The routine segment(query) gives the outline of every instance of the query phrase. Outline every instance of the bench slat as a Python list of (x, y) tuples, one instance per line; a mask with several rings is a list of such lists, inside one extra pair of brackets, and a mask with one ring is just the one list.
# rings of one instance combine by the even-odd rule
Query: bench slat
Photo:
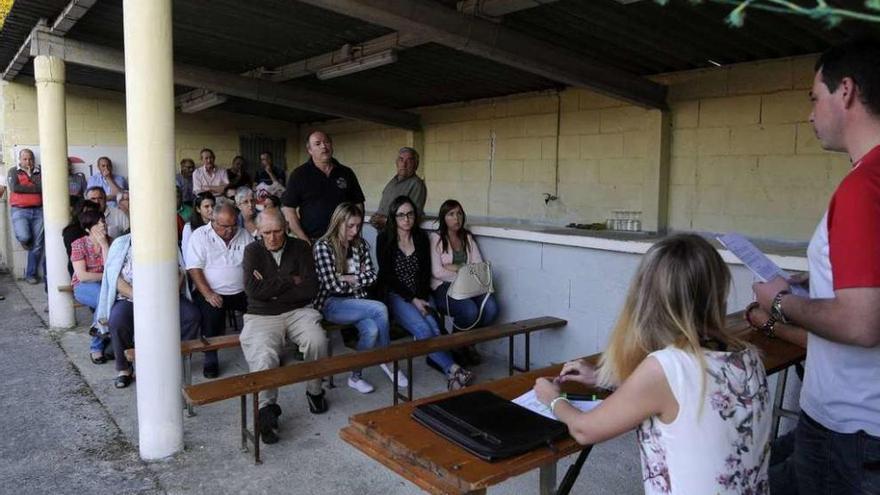
[(399, 361), (405, 359), (520, 334), (537, 330), (562, 327), (567, 324), (567, 320), (546, 316), (472, 330), (413, 342), (398, 342), (382, 348), (343, 355), (230, 377), (185, 387), (184, 395), (188, 403), (195, 405), (203, 405), (265, 390), (363, 368), (393, 361)]

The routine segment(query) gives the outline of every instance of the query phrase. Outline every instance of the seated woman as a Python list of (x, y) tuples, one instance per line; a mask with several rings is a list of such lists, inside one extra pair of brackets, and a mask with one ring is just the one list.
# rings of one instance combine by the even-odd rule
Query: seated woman
[[(356, 347), (358, 351), (387, 346), (389, 342), (389, 325), (387, 308), (382, 302), (367, 299), (367, 288), (376, 283), (377, 275), (372, 263), (368, 244), (360, 236), (364, 213), (354, 203), (342, 203), (333, 212), (327, 232), (314, 244), (313, 251), (320, 288), (313, 307), (322, 313), (326, 320), (338, 324), (352, 324), (358, 329), (359, 339)], [(372, 392), (375, 388), (362, 377), (362, 371), (353, 371), (348, 380), (348, 386), (362, 393)], [(398, 387), (406, 387), (408, 383), (405, 374), (398, 370)], [(393, 382), (393, 373), (385, 363), (380, 366)]]
[[(597, 371), (583, 360), (565, 363), (559, 378), (539, 378), (534, 386), (538, 399), (569, 427), (569, 433), (581, 444), (595, 444), (636, 429), (641, 456), (645, 494), (768, 493), (769, 438), (773, 413), (764, 367), (757, 350), (724, 331), (730, 272), (715, 249), (704, 238), (688, 234), (669, 237), (655, 244), (645, 255), (631, 284), (624, 306)], [(570, 381), (616, 389), (606, 400), (590, 412), (579, 412), (560, 391), (559, 383)]]
[[(107, 321), (116, 358), (115, 365), (117, 372), (115, 388), (123, 388), (128, 387), (133, 379), (133, 366), (125, 357), (124, 351), (135, 346), (134, 336), (133, 303), (133, 265), (130, 233), (115, 239), (109, 250), (102, 281), (101, 293), (96, 315), (99, 322)], [(178, 253), (180, 294), (179, 304), (181, 340), (191, 340), (197, 338), (200, 332), (201, 314), (198, 308), (190, 301), (190, 292), (186, 288), (186, 278), (181, 256)]]
[[(435, 317), (430, 287), (431, 271), (431, 259), (428, 235), (419, 227), (420, 222), (413, 202), (408, 196), (399, 196), (390, 205), (388, 219), (377, 240), (377, 253), (379, 268), (379, 284), (385, 294), (390, 311), (398, 323), (418, 340), (426, 339), (440, 335), (439, 325)], [(474, 374), (455, 363), (449, 351), (434, 352), (428, 356), (429, 365), (440, 369), (446, 374), (448, 388), (453, 391), (470, 385), (475, 379)]]
[[(107, 257), (110, 241), (107, 235), (103, 214), (98, 211), (89, 210), (79, 213), (79, 223), (85, 234), (71, 243), (71, 253), (70, 258), (74, 271), (71, 282), (75, 300), (95, 311), (98, 303), (104, 267), (104, 261)], [(104, 350), (107, 344), (106, 339), (95, 329), (96, 325), (92, 324), (90, 352), (91, 361), (95, 364), (104, 364), (107, 360), (104, 355)]]
[[(492, 323), (498, 315), (498, 306), (493, 294), (461, 300), (447, 298), (447, 293), (461, 266), (470, 263), (476, 263), (484, 261), (472, 234), (465, 228), (466, 216), (461, 204), (453, 199), (448, 199), (441, 205), (438, 216), (439, 227), (437, 233), (432, 233), (430, 238), (431, 244), (432, 275), (431, 286), (437, 306), (442, 311), (448, 314), (453, 320), (454, 326), (461, 329), (486, 326)], [(474, 348), (470, 346), (464, 356), (473, 365), (479, 364), (481, 358)]]
[(197, 195), (193, 201), (193, 210), (192, 214), (183, 228), (181, 239), (181, 252), (186, 253), (189, 240), (193, 231), (202, 226), (210, 223), (213, 216), (213, 212), (215, 204), (215, 198), (213, 194), (209, 192), (202, 192)]
[[(70, 258), (72, 246), (74, 241), (87, 234), (79, 223), (79, 216), (82, 211), (92, 211), (101, 212), (101, 206), (94, 202), (80, 198), (76, 202), (72, 202), (73, 215), (70, 222), (62, 231), (62, 239), (68, 258)], [(68, 261), (68, 270), (70, 277), (74, 274), (72, 262)]]
[(257, 231), (256, 218), (257, 214), (256, 203), (253, 191), (250, 187), (243, 186), (236, 189), (235, 204), (239, 208), (240, 212), (238, 219), (238, 225), (249, 233), (256, 236), (258, 232)]

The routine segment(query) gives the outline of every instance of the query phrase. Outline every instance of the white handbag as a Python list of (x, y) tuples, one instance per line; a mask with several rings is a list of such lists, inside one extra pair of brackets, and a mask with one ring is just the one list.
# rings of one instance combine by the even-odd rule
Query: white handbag
[(468, 299), (478, 296), (484, 295), (477, 318), (471, 325), (465, 328), (459, 327), (453, 323), (454, 327), (460, 330), (469, 330), (475, 327), (482, 317), (483, 310), (490, 294), (494, 292), (493, 280), (491, 266), (489, 262), (467, 263), (460, 267), (454, 280), (450, 285), (446, 295), (447, 314), (451, 315), (449, 308), (449, 299), (461, 300)]

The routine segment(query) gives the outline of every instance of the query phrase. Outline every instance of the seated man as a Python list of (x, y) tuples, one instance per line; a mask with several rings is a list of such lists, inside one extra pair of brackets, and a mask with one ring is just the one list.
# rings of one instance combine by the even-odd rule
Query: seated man
[[(287, 225), (279, 209), (270, 209), (259, 214), (257, 218), (258, 230), (262, 238), (248, 245), (244, 253), (243, 272), (248, 303), (248, 313), (244, 315), (244, 327), (241, 334), (242, 349), (251, 372), (279, 367), (282, 349), (287, 341), (295, 343), (308, 361), (328, 356), (328, 342), (325, 330), (320, 325), (321, 313), (309, 306), (317, 294), (318, 282), (310, 246), (305, 241), (286, 237)], [(259, 398), (260, 434), (265, 443), (276, 443), (279, 437), (273, 430), (277, 425), (281, 409), (276, 403), (277, 389), (262, 391)], [(328, 410), (320, 379), (308, 381), (306, 394), (310, 412), (318, 415)]]
[(104, 216), (107, 229), (107, 234), (114, 239), (129, 231), (130, 227), (130, 221), (128, 215), (118, 208), (107, 204), (106, 194), (101, 186), (94, 186), (87, 189), (86, 194), (86, 199), (99, 205)]
[[(253, 241), (253, 236), (237, 226), (238, 209), (230, 203), (223, 203), (214, 208), (212, 223), (197, 228), (189, 238), (185, 257), (187, 270), (195, 285), (194, 300), (202, 315), (202, 332), (207, 338), (225, 333), (226, 312), (230, 309), (243, 312), (247, 312), (247, 300), (244, 290), (244, 281), (242, 275), (242, 264), (245, 247)], [(203, 375), (207, 378), (216, 378), (219, 374), (218, 356), (216, 351), (205, 352)]]
[(128, 184), (125, 177), (117, 174), (113, 174), (113, 164), (109, 157), (104, 156), (99, 158), (97, 162), (98, 171), (89, 178), (87, 185), (88, 188), (99, 187), (104, 191), (108, 203), (115, 206), (117, 197), (122, 191), (128, 189)]

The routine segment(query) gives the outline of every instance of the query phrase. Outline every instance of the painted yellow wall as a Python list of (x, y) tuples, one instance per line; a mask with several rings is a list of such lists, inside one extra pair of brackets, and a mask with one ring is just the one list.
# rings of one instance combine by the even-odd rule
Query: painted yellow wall
[[(656, 138), (661, 120), (653, 112), (581, 89), (568, 89), (559, 93), (530, 94), (418, 109), (424, 123), (421, 173), (429, 187), (427, 212), (435, 211), (448, 196), (461, 200), (471, 215), (524, 219), (555, 224), (602, 222), (616, 210), (651, 210), (649, 202), (657, 200), (656, 183), (649, 180), (651, 169), (658, 166), (659, 145)], [(755, 237), (796, 240), (808, 239), (826, 207), (829, 196), (848, 168), (847, 157), (820, 149), (808, 120), (814, 56), (807, 56), (659, 76), (654, 78), (670, 86), (668, 226), (674, 230), (719, 231), (736, 230)], [(420, 142), (417, 134), (364, 123), (343, 122), (318, 125), (332, 133), (337, 157), (357, 170), (368, 198), (367, 208), (375, 207), (383, 185), (393, 175), (396, 150), (407, 142)], [(545, 206), (543, 192), (557, 193), (560, 199)], [(642, 218), (647, 227), (651, 218)]]
[(822, 216), (832, 192), (849, 168), (848, 158), (841, 154), (822, 151), (808, 120), (810, 109), (808, 94), (812, 83), (815, 57), (807, 56), (668, 75), (657, 79), (669, 84), (673, 126), (670, 181), (670, 226), (675, 229), (713, 231), (737, 230), (758, 237), (807, 240)]
[[(176, 113), (176, 161), (188, 156), (199, 163), (199, 151), (206, 147), (213, 149), (219, 166), (227, 167), (239, 152), (239, 137), (253, 134), (259, 134), (288, 140), (288, 162), (295, 162), (298, 149), (298, 127), (294, 124), (275, 120), (210, 110), (192, 114)], [(125, 125), (125, 106), (124, 95), (116, 92), (69, 86), (67, 94), (67, 112), (68, 142), (70, 146), (126, 146)], [(3, 104), (1, 125), (3, 150), (9, 150), (16, 144), (38, 144), (35, 88), (31, 85), (8, 83), (0, 85)], [(8, 152), (3, 154), (3, 160), (10, 161)], [(15, 163), (5, 163), (7, 168)]]

